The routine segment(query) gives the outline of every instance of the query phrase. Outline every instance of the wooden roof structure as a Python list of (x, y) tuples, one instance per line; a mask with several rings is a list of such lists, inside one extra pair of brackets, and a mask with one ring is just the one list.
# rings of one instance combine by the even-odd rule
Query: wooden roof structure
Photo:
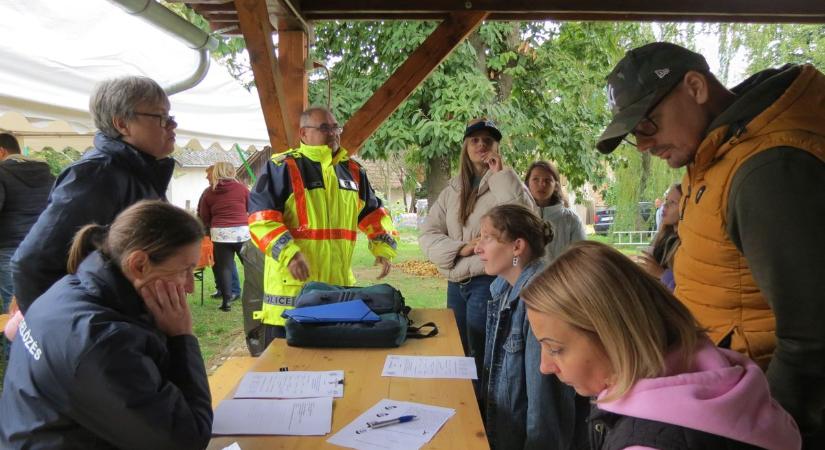
[[(280, 152), (297, 144), (298, 117), (307, 105), (307, 76), (305, 68), (308, 53), (307, 35), (311, 21), (326, 20), (436, 20), (441, 22), (431, 34), (345, 124), (341, 144), (353, 153), (442, 61), (485, 20), (555, 20), (751, 22), (780, 23), (825, 23), (825, 1), (811, 0), (473, 0), (169, 0), (178, 3), (184, 3), (206, 18), (214, 32), (230, 36), (244, 36), (272, 147)], [(278, 36), (278, 48), (275, 54), (272, 37), (275, 32)]]

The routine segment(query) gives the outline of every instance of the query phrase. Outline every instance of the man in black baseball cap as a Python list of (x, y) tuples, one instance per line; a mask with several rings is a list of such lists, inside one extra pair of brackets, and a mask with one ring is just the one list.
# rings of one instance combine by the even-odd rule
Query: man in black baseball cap
[(611, 153), (627, 134), (631, 133), (637, 125), (683, 78), (688, 71), (695, 71), (709, 73), (709, 67), (704, 56), (674, 44), (663, 42), (657, 42), (629, 51), (617, 65), (608, 77), (608, 103), (614, 118), (598, 140), (597, 148), (604, 154)]
[(745, 353), (766, 370), (772, 394), (794, 418), (803, 434), (804, 448), (825, 449), (825, 333), (821, 324), (825, 323), (825, 276), (825, 233), (821, 232), (825, 198), (825, 75), (810, 65), (789, 65), (756, 73), (739, 85), (728, 90), (710, 72), (703, 56), (674, 44), (657, 42), (629, 51), (608, 76), (608, 97), (613, 119), (596, 144), (601, 153), (611, 153), (623, 139), (641, 151), (663, 159), (673, 168), (688, 167), (682, 182), (679, 229), (681, 243), (674, 262), (675, 294), (690, 310), (715, 344)]

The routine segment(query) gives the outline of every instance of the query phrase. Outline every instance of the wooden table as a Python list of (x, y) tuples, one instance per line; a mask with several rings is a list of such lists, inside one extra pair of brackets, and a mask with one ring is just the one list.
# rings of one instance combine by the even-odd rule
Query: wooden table
[[(471, 381), (467, 380), (397, 378), (380, 376), (387, 354), (449, 356), (464, 356), (453, 313), (448, 309), (421, 309), (412, 311), (411, 317), (416, 325), (431, 321), (435, 322), (439, 329), (438, 337), (408, 340), (400, 348), (384, 349), (316, 349), (288, 347), (283, 339), (274, 340), (250, 371), (275, 371), (285, 366), (292, 370), (345, 370), (344, 398), (334, 399), (332, 432), (325, 436), (225, 436), (213, 438), (208, 448), (220, 450), (237, 441), (243, 450), (286, 449), (342, 449), (325, 441), (383, 398), (454, 408), (456, 413), (424, 448), (433, 450), (474, 449), (489, 449)], [(227, 398), (234, 394), (233, 389)]]

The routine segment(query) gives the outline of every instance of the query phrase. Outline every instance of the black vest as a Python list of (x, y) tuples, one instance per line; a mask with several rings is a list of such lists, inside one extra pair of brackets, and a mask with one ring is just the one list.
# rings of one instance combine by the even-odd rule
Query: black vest
[(591, 450), (621, 450), (632, 445), (652, 447), (661, 450), (756, 450), (761, 448), (749, 444), (701, 431), (671, 424), (615, 414), (593, 407), (589, 420)]

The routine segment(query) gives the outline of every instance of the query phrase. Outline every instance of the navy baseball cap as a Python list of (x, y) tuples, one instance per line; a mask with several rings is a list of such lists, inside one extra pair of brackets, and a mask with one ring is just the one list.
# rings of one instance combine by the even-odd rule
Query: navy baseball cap
[(469, 123), (465, 130), (464, 135), (464, 139), (465, 139), (472, 134), (477, 131), (483, 130), (487, 130), (496, 141), (500, 142), (502, 135), (495, 123), (491, 120), (484, 118), (475, 119)]
[(611, 153), (626, 135), (631, 132), (650, 110), (670, 92), (683, 78), (688, 71), (709, 71), (708, 63), (702, 55), (677, 45), (665, 42), (655, 42), (629, 51), (607, 77), (607, 96), (613, 119), (597, 141), (597, 147), (600, 152), (606, 154)]

